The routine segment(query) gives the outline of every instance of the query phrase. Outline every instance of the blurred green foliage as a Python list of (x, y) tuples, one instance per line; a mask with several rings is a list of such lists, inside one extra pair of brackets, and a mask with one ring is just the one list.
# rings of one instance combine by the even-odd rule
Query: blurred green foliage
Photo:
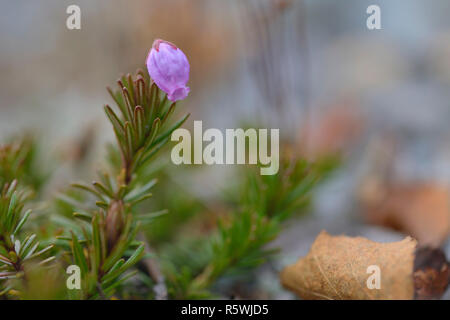
[[(258, 166), (242, 166), (231, 180), (229, 188), (210, 201), (202, 199), (195, 195), (185, 180), (186, 167), (177, 167), (169, 163), (169, 154), (162, 148), (169, 143), (171, 133), (183, 124), (187, 115), (172, 121), (176, 107), (141, 70), (135, 75), (122, 76), (118, 81), (118, 90), (108, 89), (116, 105), (115, 110), (106, 104), (105, 111), (115, 133), (116, 143), (108, 145), (104, 168), (92, 184), (74, 183), (71, 188), (50, 197), (41, 195), (50, 175), (40, 170), (37, 142), (27, 135), (0, 147), (0, 294), (7, 299), (23, 298), (70, 299), (109, 299), (113, 298), (134, 299), (193, 299), (219, 297), (227, 294), (217, 286), (224, 281), (236, 281), (236, 275), (247, 275), (273, 257), (277, 250), (268, 245), (280, 234), (286, 221), (304, 214), (310, 205), (314, 190), (339, 164), (338, 159), (330, 158), (311, 163), (292, 155), (282, 153), (279, 174), (261, 177)], [(66, 289), (66, 268), (74, 263), (81, 269), (81, 289), (70, 290)], [(30, 220), (31, 208), (36, 209), (38, 216)]]

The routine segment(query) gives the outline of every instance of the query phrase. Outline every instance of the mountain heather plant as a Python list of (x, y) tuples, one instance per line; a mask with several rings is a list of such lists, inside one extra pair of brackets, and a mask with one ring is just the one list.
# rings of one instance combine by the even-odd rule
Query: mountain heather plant
[[(110, 149), (106, 167), (91, 184), (75, 183), (65, 192), (58, 195), (54, 201), (43, 198), (41, 190), (48, 176), (38, 171), (35, 142), (29, 138), (12, 142), (0, 147), (0, 296), (5, 299), (174, 299), (227, 297), (228, 293), (218, 286), (219, 280), (238, 281), (231, 275), (251, 274), (255, 268), (268, 260), (276, 250), (267, 246), (280, 232), (285, 221), (302, 211), (309, 202), (314, 185), (333, 167), (327, 160), (312, 164), (281, 151), (279, 174), (261, 177), (257, 168), (245, 167), (233, 185), (232, 200), (224, 201), (227, 212), (217, 220), (217, 212), (206, 212), (197, 206), (188, 207), (169, 180), (164, 179), (176, 169), (171, 165), (158, 170), (154, 169), (157, 157), (161, 163), (170, 163), (170, 158), (163, 149), (170, 141), (171, 134), (187, 120), (189, 114), (175, 117), (178, 102), (188, 97), (189, 63), (184, 53), (173, 44), (163, 40), (155, 40), (146, 61), (148, 74), (140, 70), (133, 75), (123, 75), (117, 82), (117, 89), (107, 88), (116, 106), (105, 105), (104, 109), (115, 135), (115, 143)], [(209, 220), (213, 215), (216, 220), (208, 232), (195, 234), (190, 231), (196, 220)], [(162, 177), (161, 190), (155, 192), (162, 198), (152, 198), (152, 191), (157, 183), (157, 176)], [(179, 233), (173, 230), (188, 230), (187, 236), (168, 236), (168, 232)], [(80, 273), (69, 276), (65, 271), (78, 269)], [(151, 231), (162, 226), (159, 238)]]

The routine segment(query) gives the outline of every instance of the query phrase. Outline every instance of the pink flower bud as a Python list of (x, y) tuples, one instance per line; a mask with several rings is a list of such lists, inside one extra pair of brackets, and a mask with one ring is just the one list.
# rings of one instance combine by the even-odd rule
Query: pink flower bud
[(174, 102), (186, 98), (190, 90), (186, 85), (189, 79), (189, 73), (190, 67), (187, 58), (183, 52), (173, 44), (163, 40), (158, 39), (153, 42), (152, 47), (148, 55), (146, 62), (149, 74), (158, 87), (168, 95), (168, 99)]

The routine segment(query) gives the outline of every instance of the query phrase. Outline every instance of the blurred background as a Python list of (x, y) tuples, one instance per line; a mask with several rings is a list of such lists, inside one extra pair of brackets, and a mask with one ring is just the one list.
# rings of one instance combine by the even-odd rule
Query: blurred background
[[(50, 189), (58, 188), (74, 178), (88, 177), (101, 160), (105, 142), (114, 139), (101, 106), (112, 101), (104, 87), (114, 84), (119, 75), (144, 67), (145, 59), (154, 39), (160, 38), (173, 42), (185, 52), (191, 64), (190, 96), (180, 105), (192, 115), (186, 126), (191, 128), (193, 120), (202, 120), (205, 128), (235, 128), (247, 123), (256, 123), (264, 127), (277, 128), (295, 151), (312, 160), (331, 154), (340, 154), (341, 166), (320, 189), (310, 215), (290, 225), (274, 245), (282, 247), (281, 258), (261, 270), (264, 280), (272, 284), (278, 270), (307, 252), (318, 232), (323, 229), (333, 234), (361, 235), (377, 241), (395, 241), (410, 233), (423, 244), (444, 248), (448, 258), (450, 250), (447, 240), (450, 227), (450, 206), (448, 202), (448, 183), (450, 176), (450, 26), (448, 1), (399, 0), (395, 1), (334, 0), (154, 0), (150, 1), (86, 0), (0, 1), (0, 141), (25, 132), (37, 133), (42, 141), (43, 157), (57, 164)], [(193, 195), (207, 202), (230, 183), (225, 165), (200, 169), (187, 167), (185, 178)], [(381, 7), (381, 30), (368, 30), (366, 8), (373, 3)], [(66, 7), (76, 3), (81, 9), (81, 30), (68, 30)], [(73, 163), (87, 154), (90, 160), (80, 171)], [(291, 294), (271, 287), (274, 297), (289, 298)]]

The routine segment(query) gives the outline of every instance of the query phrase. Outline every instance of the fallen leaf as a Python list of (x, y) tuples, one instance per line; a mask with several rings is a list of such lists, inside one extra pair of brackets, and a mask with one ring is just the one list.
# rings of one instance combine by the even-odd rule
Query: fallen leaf
[(431, 248), (418, 248), (415, 255), (414, 270), (415, 299), (425, 300), (426, 299), (439, 299), (447, 289), (450, 278), (450, 266), (446, 259), (445, 255), (442, 250)]
[[(414, 299), (414, 285), (413, 276), (415, 251), (417, 243), (414, 239), (408, 237), (401, 241), (389, 243), (377, 243), (361, 237), (331, 236), (323, 230), (313, 243), (309, 253), (294, 264), (286, 267), (281, 274), (281, 283), (288, 289), (294, 292), (303, 299), (338, 299), (342, 300), (365, 299)], [(380, 289), (368, 289), (368, 280), (371, 275), (367, 268), (374, 265), (379, 267), (380, 273)]]
[(421, 246), (439, 247), (448, 237), (450, 232), (450, 208), (449, 191), (447, 187), (435, 184), (429, 183), (427, 184), (404, 185), (404, 184), (378, 186), (377, 188), (371, 188), (372, 192), (366, 192), (366, 196), (363, 199), (363, 205), (365, 209), (367, 222), (394, 229), (402, 232), (415, 238)]

